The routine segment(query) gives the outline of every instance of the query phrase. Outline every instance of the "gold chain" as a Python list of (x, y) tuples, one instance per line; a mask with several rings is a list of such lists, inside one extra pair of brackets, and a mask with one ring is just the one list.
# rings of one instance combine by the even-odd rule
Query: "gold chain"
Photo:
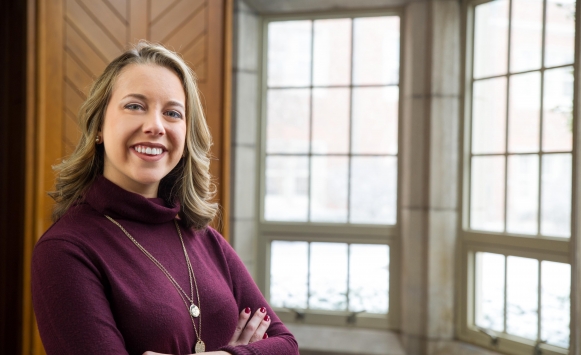
[(180, 239), (186, 262), (188, 268), (191, 296), (190, 298), (177, 282), (159, 261), (151, 254), (136, 240), (131, 235), (128, 231), (115, 220), (109, 216), (105, 215), (106, 218), (119, 227), (128, 238), (153, 262), (165, 275), (176, 289), (182, 300), (186, 306), (199, 342), (201, 342), (202, 323), (201, 316), (201, 311), (199, 315), (199, 333), (195, 323), (194, 318), (189, 310), (190, 308), (187, 303), (186, 298), (190, 303), (195, 305), (193, 301), (193, 290), (195, 285), (198, 307), (201, 310), (200, 298), (194, 272), (187, 252), (179, 226), (175, 218), (174, 221), (178, 235)]

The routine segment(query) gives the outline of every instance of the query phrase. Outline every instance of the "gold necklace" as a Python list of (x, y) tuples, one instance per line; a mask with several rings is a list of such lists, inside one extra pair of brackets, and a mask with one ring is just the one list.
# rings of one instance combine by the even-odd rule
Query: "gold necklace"
[[(106, 218), (119, 227), (128, 238), (162, 271), (172, 284), (185, 304), (192, 322), (197, 339), (195, 347), (195, 353), (201, 353), (205, 352), (205, 344), (201, 338), (202, 325), (201, 322), (201, 309), (199, 293), (197, 284), (192, 266), (184, 244), (180, 228), (176, 220), (174, 219), (175, 226), (181, 243), (188, 269), (191, 296), (188, 296), (186, 293), (177, 282), (159, 261), (154, 257), (123, 227), (119, 223), (109, 216), (105, 215)], [(193, 294), (194, 286), (195, 286), (197, 301), (198, 305), (196, 306), (193, 300)], [(199, 333), (194, 320), (193, 319), (199, 317)], [(189, 307), (187, 301), (189, 301)]]

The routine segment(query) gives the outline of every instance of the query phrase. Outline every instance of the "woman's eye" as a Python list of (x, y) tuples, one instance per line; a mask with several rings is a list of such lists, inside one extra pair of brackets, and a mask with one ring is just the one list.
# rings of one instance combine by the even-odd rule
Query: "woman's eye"
[(167, 111), (166, 114), (171, 117), (174, 118), (178, 119), (182, 118), (182, 114), (176, 111)]
[(142, 109), (142, 106), (138, 104), (129, 104), (124, 107), (130, 110), (138, 110)]

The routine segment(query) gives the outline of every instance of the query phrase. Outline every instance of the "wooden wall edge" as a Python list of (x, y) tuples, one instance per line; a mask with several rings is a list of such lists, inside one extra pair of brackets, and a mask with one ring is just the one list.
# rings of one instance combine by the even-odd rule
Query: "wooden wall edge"
[(33, 345), (36, 335), (36, 323), (32, 307), (30, 278), (32, 251), (35, 243), (34, 230), (34, 213), (35, 209), (34, 204), (35, 191), (34, 187), (35, 165), (35, 142), (36, 138), (35, 125), (35, 118), (37, 114), (36, 105), (36, 77), (37, 13), (36, 0), (27, 0), (27, 59), (26, 82), (27, 88), (26, 109), (25, 176), (25, 192), (24, 231), (23, 270), (22, 339), (22, 355), (32, 354)]
[(223, 222), (223, 236), (231, 243), (231, 225), (230, 221), (231, 209), (231, 171), (232, 129), (231, 121), (232, 113), (232, 63), (233, 29), (233, 0), (225, 0), (224, 31), (224, 61), (223, 108), (222, 167), (222, 205), (223, 211), (222, 216)]

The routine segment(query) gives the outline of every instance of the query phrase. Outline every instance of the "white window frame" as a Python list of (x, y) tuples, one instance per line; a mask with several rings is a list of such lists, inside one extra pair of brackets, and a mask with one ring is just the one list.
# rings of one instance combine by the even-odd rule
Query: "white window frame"
[[(462, 90), (464, 97), (461, 108), (462, 118), (461, 122), (462, 142), (460, 169), (462, 177), (459, 189), (461, 218), (458, 219), (459, 243), (457, 263), (459, 281), (457, 285), (456, 333), (460, 340), (476, 344), (485, 348), (503, 353), (525, 355), (533, 354), (537, 342), (505, 334), (489, 333), (498, 337), (497, 343), (493, 344), (493, 338), (474, 326), (475, 302), (474, 288), (475, 284), (475, 256), (477, 252), (486, 252), (571, 264), (571, 293), (570, 342), (568, 350), (546, 344), (538, 344), (542, 354), (559, 355), (581, 353), (578, 334), (581, 329), (579, 313), (581, 302), (576, 299), (580, 297), (579, 266), (581, 253), (577, 251), (580, 247), (580, 234), (578, 222), (581, 216), (578, 202), (577, 191), (581, 191), (581, 178), (578, 171), (581, 167), (579, 115), (578, 107), (580, 91), (579, 77), (581, 20), (576, 22), (574, 82), (572, 173), (571, 235), (570, 239), (519, 235), (507, 233), (499, 233), (471, 230), (469, 221), (471, 129), (472, 72), (474, 40), (474, 7), (492, 0), (464, 0), (463, 5), (462, 42), (464, 47), (462, 64)], [(580, 15), (581, 1), (576, 2), (576, 13)]]
[[(386, 10), (334, 12), (264, 16), (262, 20), (262, 28), (260, 42), (262, 57), (260, 80), (260, 114), (259, 133), (260, 145), (257, 158), (259, 169), (257, 184), (259, 188), (259, 200), (257, 206), (258, 267), (256, 271), (256, 281), (268, 301), (270, 297), (270, 243), (275, 240), (288, 241), (355, 243), (388, 245), (390, 250), (389, 265), (389, 307), (387, 315), (368, 313), (355, 313), (346, 311), (298, 310), (298, 313), (290, 309), (274, 307), (275, 311), (283, 322), (291, 323), (384, 329), (395, 329), (399, 328), (400, 283), (399, 230), (401, 215), (400, 201), (401, 181), (401, 122), (403, 85), (402, 81), (403, 73), (402, 51), (403, 37), (403, 8), (394, 8)], [(342, 223), (294, 222), (265, 221), (264, 216), (266, 138), (266, 104), (268, 63), (267, 58), (268, 51), (267, 44), (269, 23), (278, 21), (309, 20), (369, 17), (380, 16), (398, 16), (400, 20), (400, 59), (399, 80), (397, 177), (396, 224), (391, 226)]]

